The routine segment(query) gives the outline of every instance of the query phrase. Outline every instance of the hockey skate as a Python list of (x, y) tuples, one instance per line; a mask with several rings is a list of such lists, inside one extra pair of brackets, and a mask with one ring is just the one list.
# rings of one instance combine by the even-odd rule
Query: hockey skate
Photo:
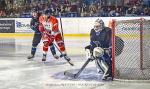
[(111, 81), (112, 79), (112, 75), (108, 72), (106, 73), (104, 73), (103, 77), (102, 75), (102, 80), (107, 81)]
[(111, 81), (112, 79), (112, 77), (110, 76), (106, 76), (102, 77), (102, 80), (105, 81)]
[(34, 57), (35, 56), (31, 54), (31, 56), (30, 54), (27, 58), (28, 60), (32, 60)]
[(59, 59), (59, 56), (55, 54), (53, 56), (55, 59)]
[(102, 80), (107, 81), (112, 81), (113, 80), (112, 76), (112, 72), (110, 71), (108, 71), (102, 78)]
[(46, 54), (43, 54), (43, 56), (42, 61), (46, 61)]

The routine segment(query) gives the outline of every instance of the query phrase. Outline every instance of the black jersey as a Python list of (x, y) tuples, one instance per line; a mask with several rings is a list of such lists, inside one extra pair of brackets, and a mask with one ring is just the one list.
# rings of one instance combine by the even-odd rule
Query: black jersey
[(93, 29), (91, 30), (90, 35), (90, 41), (91, 49), (92, 51), (95, 47), (99, 46), (97, 47), (107, 48), (111, 47), (111, 29), (107, 27), (104, 27), (102, 31), (98, 32), (97, 32)]
[(39, 12), (37, 18), (33, 17), (32, 18), (30, 22), (30, 26), (33, 31), (35, 31), (35, 33), (40, 33), (39, 28), (39, 18), (41, 14)]

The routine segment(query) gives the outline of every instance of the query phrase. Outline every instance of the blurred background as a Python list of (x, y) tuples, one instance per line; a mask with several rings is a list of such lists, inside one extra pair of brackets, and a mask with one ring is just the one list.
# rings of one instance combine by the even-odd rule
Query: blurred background
[(32, 8), (39, 8), (37, 9), (41, 12), (45, 9), (51, 9), (53, 15), (57, 17), (58, 17), (58, 9), (56, 8), (61, 8), (61, 13), (63, 17), (98, 17), (96, 16), (105, 17), (110, 17), (129, 16), (150, 16), (150, 0), (0, 0), (0, 17), (21, 18), (30, 18), (31, 16), (31, 12)]

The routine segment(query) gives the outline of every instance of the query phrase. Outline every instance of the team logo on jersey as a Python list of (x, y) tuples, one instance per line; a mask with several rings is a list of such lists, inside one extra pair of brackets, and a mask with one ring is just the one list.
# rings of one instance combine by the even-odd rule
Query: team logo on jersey
[(46, 30), (51, 31), (52, 29), (52, 23), (44, 22), (43, 25), (45, 29)]

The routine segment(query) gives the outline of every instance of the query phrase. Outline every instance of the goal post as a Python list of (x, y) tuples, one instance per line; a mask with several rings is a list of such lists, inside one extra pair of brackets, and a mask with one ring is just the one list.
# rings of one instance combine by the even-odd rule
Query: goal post
[[(122, 20), (113, 20), (111, 21), (111, 25), (109, 25), (112, 29), (112, 76), (114, 79), (118, 79), (137, 80), (150, 80), (150, 20), (146, 20), (142, 18), (140, 19)], [(123, 40), (123, 44), (117, 43), (119, 42), (117, 38), (116, 40), (116, 36)], [(117, 56), (118, 52), (120, 52), (119, 55), (118, 54)], [(123, 49), (120, 48), (123, 47)]]

